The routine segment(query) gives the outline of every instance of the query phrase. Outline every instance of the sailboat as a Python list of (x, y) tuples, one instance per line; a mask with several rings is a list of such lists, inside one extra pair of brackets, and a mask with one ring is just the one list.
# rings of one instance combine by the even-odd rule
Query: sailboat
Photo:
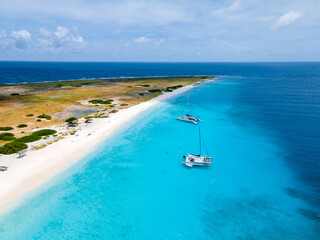
[(181, 116), (176, 119), (178, 120), (190, 123), (197, 124), (201, 121), (199, 117), (191, 116), (193, 115), (188, 114), (189, 110), (189, 92), (188, 95), (186, 106), (186, 114), (185, 116)]
[[(201, 153), (201, 141), (202, 143), (200, 127), (199, 125), (199, 142), (200, 152), (198, 155), (194, 154), (188, 154), (187, 156), (183, 156), (184, 160), (182, 163), (183, 164), (189, 167), (198, 166), (204, 167), (211, 166), (212, 162), (211, 163), (212, 157), (209, 157), (208, 154), (207, 150), (206, 150), (207, 156), (202, 156)], [(204, 147), (206, 148), (206, 146)]]

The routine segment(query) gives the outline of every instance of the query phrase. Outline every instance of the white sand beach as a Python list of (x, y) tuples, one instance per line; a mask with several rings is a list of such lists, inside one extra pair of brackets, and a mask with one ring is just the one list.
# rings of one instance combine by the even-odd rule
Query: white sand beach
[[(22, 158), (17, 158), (17, 154), (7, 155), (0, 156), (0, 165), (4, 165), (10, 167), (6, 172), (0, 172), (0, 212), (5, 210), (11, 205), (12, 201), (27, 192), (37, 187), (71, 165), (75, 163), (91, 150), (101, 141), (105, 139), (112, 133), (135, 116), (160, 102), (184, 92), (197, 85), (197, 83), (183, 87), (172, 92), (168, 92), (151, 100), (126, 109), (121, 110), (113, 114), (108, 118), (101, 118), (93, 119), (93, 123), (87, 124), (82, 121), (75, 135), (68, 135), (62, 139), (42, 149), (30, 151)], [(57, 126), (52, 128), (58, 130), (66, 126)]]

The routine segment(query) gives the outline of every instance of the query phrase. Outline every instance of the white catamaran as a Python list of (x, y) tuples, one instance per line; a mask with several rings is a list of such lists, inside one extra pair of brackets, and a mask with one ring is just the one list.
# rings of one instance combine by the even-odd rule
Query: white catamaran
[(181, 116), (176, 119), (178, 120), (190, 123), (197, 124), (201, 121), (199, 117), (191, 116), (193, 115), (188, 114), (189, 110), (189, 92), (188, 95), (186, 106), (186, 114), (185, 116)]
[[(199, 125), (199, 140), (200, 154), (196, 155), (197, 154), (188, 154), (187, 156), (183, 156), (184, 160), (182, 163), (183, 164), (189, 167), (198, 166), (204, 167), (209, 166), (211, 166), (212, 162), (211, 163), (212, 157), (209, 157), (208, 155), (207, 148), (206, 150), (207, 156), (202, 156), (201, 153), (201, 141), (202, 143), (200, 127)], [(205, 147), (206, 149), (206, 146)]]

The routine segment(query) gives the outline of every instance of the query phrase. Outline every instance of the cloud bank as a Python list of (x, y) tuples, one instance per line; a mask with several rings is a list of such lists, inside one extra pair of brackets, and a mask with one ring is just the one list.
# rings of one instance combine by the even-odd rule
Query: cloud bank
[[(251, 61), (275, 59), (302, 60), (299, 56), (314, 56), (310, 60), (319, 59), (320, 53), (320, 45), (316, 42), (320, 37), (319, 29), (320, 23), (320, 0), (271, 0), (267, 2), (252, 0), (152, 0), (54, 0), (47, 1), (39, 0), (11, 0), (0, 2), (0, 59), (24, 59), (32, 57), (44, 60), (48, 59), (63, 60), (68, 56), (72, 60), (115, 61), (227, 61)], [(76, 57), (72, 53), (79, 53)]]
[(8, 35), (6, 33), (3, 29), (0, 33), (0, 49), (7, 50), (13, 49), (24, 50), (31, 49), (37, 51), (51, 51), (58, 50), (73, 51), (77, 51), (83, 48), (86, 44), (82, 36), (75, 32), (71, 32), (67, 27), (58, 26), (55, 31), (50, 31), (45, 28), (41, 27), (39, 31), (39, 38), (33, 40), (30, 32), (24, 29), (23, 30), (13, 31)]
[(41, 37), (37, 39), (37, 46), (41, 47), (42, 48), (49, 49), (68, 48), (69, 50), (74, 49), (72, 50), (81, 48), (85, 46), (85, 43), (81, 35), (77, 34), (78, 33), (72, 34), (69, 29), (70, 28), (59, 26), (58, 25), (55, 32), (51, 32), (48, 30), (42, 27), (39, 30)]

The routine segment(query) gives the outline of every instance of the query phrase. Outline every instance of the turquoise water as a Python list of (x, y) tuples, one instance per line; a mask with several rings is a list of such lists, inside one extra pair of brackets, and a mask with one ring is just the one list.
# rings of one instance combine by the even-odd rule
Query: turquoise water
[(239, 101), (243, 93), (243, 88), (250, 85), (240, 77), (222, 77), (214, 83), (207, 83), (189, 91), (191, 110), (202, 118), (202, 133), (209, 151), (213, 158), (213, 166), (207, 169), (197, 168), (186, 168), (180, 164), (183, 155), (189, 152), (198, 153), (198, 130), (197, 126), (174, 120), (180, 113), (187, 98), (187, 93), (160, 104), (137, 117), (110, 138), (102, 143), (91, 153), (74, 166), (30, 194), (22, 201), (20, 206), (0, 218), (0, 239), (204, 239), (320, 239), (319, 222), (315, 213), (318, 208), (301, 197), (295, 195), (297, 189), (305, 189), (303, 182), (287, 163), (285, 157), (289, 154), (281, 143), (278, 135), (274, 129), (268, 128), (251, 115), (260, 114), (249, 102)]

